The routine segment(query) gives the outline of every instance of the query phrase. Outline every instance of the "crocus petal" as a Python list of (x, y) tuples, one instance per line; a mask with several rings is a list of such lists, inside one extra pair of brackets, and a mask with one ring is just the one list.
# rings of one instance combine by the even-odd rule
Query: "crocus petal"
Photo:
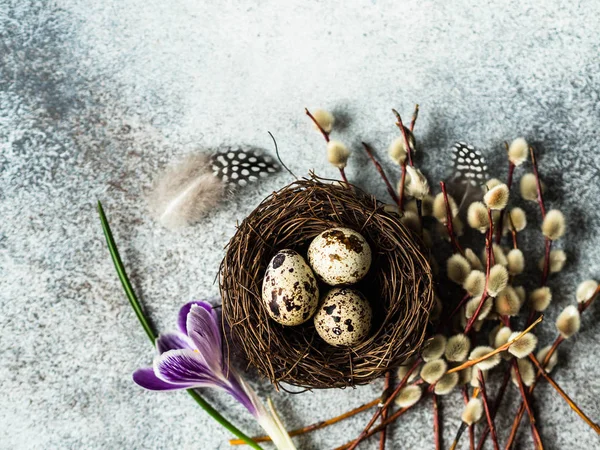
[(229, 370), (229, 386), (226, 390), (231, 395), (249, 411), (254, 417), (258, 417), (260, 401), (252, 389), (243, 379), (233, 372), (233, 368)]
[(154, 361), (154, 373), (160, 379), (168, 383), (181, 384), (190, 384), (196, 387), (208, 387), (227, 388), (227, 381), (220, 374), (216, 374), (207, 366), (203, 357), (198, 353), (193, 350), (185, 349), (183, 350), (170, 350), (156, 357)]
[(187, 317), (190, 311), (192, 306), (195, 305), (200, 306), (206, 309), (210, 312), (214, 311), (213, 310), (212, 306), (206, 302), (200, 301), (194, 301), (186, 304), (180, 309), (178, 317), (178, 325), (181, 332), (187, 335), (188, 334), (187, 327)]
[(171, 390), (188, 388), (192, 386), (192, 384), (178, 384), (168, 383), (156, 377), (155, 373), (153, 368), (144, 368), (136, 371), (133, 375), (133, 379), (135, 383), (146, 389), (151, 390)]
[(204, 358), (213, 371), (223, 372), (222, 343), (221, 336), (221, 332), (215, 311), (209, 310), (202, 306), (192, 305), (189, 313), (187, 317), (187, 325), (188, 335), (196, 347), (198, 351)]
[(156, 347), (159, 354), (161, 354), (170, 350), (185, 349), (193, 349), (193, 345), (189, 338), (185, 335), (178, 333), (167, 333), (159, 336), (156, 341)]

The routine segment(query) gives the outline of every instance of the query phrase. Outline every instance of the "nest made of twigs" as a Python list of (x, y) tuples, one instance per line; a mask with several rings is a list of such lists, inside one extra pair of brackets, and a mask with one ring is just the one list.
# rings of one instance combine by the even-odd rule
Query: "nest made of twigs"
[[(220, 271), (220, 284), (223, 306), (223, 316), (230, 330), (231, 338), (252, 366), (278, 386), (280, 382), (308, 388), (344, 387), (368, 383), (404, 361), (419, 350), (424, 340), (429, 314), (433, 304), (432, 273), (419, 239), (401, 224), (398, 216), (385, 211), (382, 203), (359, 189), (335, 182), (331, 183), (313, 177), (296, 181), (268, 197), (240, 224), (236, 233), (229, 243)], [(299, 326), (282, 326), (270, 318), (261, 297), (261, 288), (266, 268), (270, 260), (278, 250), (292, 248), (304, 256), (312, 239), (323, 231), (336, 226), (352, 228), (365, 236), (373, 252), (372, 266), (366, 277), (356, 287), (368, 298), (373, 310), (373, 323), (368, 339), (353, 348), (334, 347), (324, 342), (318, 335), (311, 320)]]

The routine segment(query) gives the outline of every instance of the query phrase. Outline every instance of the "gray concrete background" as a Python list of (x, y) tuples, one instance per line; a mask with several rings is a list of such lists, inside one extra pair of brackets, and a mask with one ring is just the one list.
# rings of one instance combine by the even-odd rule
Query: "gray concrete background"
[[(149, 393), (132, 384), (131, 372), (151, 362), (152, 351), (121, 290), (106, 250), (94, 206), (96, 199), (103, 200), (133, 282), (150, 316), (160, 330), (172, 330), (178, 305), (195, 298), (218, 299), (218, 287), (213, 283), (224, 247), (239, 221), (266, 195), (289, 181), (284, 174), (246, 190), (195, 227), (175, 233), (160, 228), (147, 216), (144, 193), (163, 165), (199, 148), (241, 143), (271, 148), (267, 129), (276, 135), (283, 157), (297, 174), (313, 168), (326, 177), (337, 175), (325, 162), (322, 142), (303, 116), (303, 106), (324, 107), (337, 111), (347, 125), (336, 135), (357, 151), (349, 166), (350, 179), (385, 198), (385, 189), (360, 153), (360, 140), (366, 140), (381, 152), (396, 134), (390, 107), (396, 107), (408, 118), (415, 102), (423, 106), (416, 132), (423, 150), (420, 162), (433, 185), (449, 172), (449, 148), (456, 139), (467, 140), (482, 149), (504, 178), (501, 141), (522, 135), (540, 145), (540, 169), (549, 186), (548, 204), (566, 212), (570, 231), (561, 243), (570, 260), (564, 272), (550, 282), (557, 296), (540, 337), (547, 344), (553, 335), (552, 322), (562, 307), (572, 301), (577, 282), (590, 277), (600, 278), (599, 97), (600, 88), (599, 3), (592, 1), (499, 1), (495, 2), (391, 1), (318, 2), (310, 1), (201, 2), (194, 0), (47, 1), (0, 0), (0, 389), (0, 448), (167, 448), (226, 449), (228, 435), (183, 393)], [(599, 421), (600, 308), (596, 307), (583, 320), (582, 333), (563, 347), (555, 378), (591, 417)], [(295, 396), (275, 393), (265, 381), (251, 378), (262, 396), (271, 395), (289, 428), (328, 418), (376, 397), (383, 383), (354, 389), (320, 391)], [(545, 384), (536, 391), (536, 407), (546, 448), (599, 448), (599, 439)], [(426, 400), (392, 429), (390, 448), (432, 448), (431, 402)], [(358, 434), (368, 417), (363, 415), (297, 441), (299, 448), (327, 449)], [(243, 429), (252, 434), (260, 430), (238, 405), (225, 396), (208, 391), (205, 396)], [(456, 393), (443, 401), (444, 437), (447, 446), (459, 423), (460, 397)], [(516, 390), (511, 388), (499, 429), (503, 441), (516, 406)], [(538, 234), (533, 228), (523, 244), (536, 261), (542, 251)], [(520, 447), (532, 448), (528, 427), (520, 428)], [(528, 207), (532, 223), (538, 224), (536, 207)], [(536, 272), (525, 284), (535, 286)]]

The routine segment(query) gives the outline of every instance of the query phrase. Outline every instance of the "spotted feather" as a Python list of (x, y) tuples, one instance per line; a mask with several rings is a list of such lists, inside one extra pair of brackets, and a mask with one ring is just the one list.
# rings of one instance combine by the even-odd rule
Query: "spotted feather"
[(465, 184), (469, 184), (473, 186), (478, 186), (484, 184), (489, 175), (487, 173), (488, 167), (485, 159), (479, 150), (475, 149), (472, 145), (461, 142), (456, 142), (453, 147), (451, 156), (453, 167), (455, 170), (455, 181)]
[(271, 156), (265, 155), (259, 150), (254, 148), (250, 148), (246, 150), (239, 148), (227, 147), (219, 150), (211, 156), (210, 163), (213, 175), (218, 178), (230, 187), (241, 186), (245, 186), (249, 183), (258, 181), (260, 178), (264, 178), (280, 170), (280, 166)]

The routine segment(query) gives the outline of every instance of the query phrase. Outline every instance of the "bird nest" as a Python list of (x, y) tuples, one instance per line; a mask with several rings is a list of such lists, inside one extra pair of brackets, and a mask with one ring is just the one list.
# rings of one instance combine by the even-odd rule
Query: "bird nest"
[[(355, 187), (350, 188), (337, 182), (330, 183), (314, 177), (296, 181), (266, 198), (240, 225), (228, 245), (226, 255), (221, 265), (219, 279), (223, 305), (223, 316), (230, 332), (231, 339), (242, 352), (251, 366), (277, 386), (282, 382), (306, 388), (331, 388), (366, 384), (379, 377), (391, 368), (401, 364), (418, 351), (424, 341), (429, 314), (433, 304), (432, 273), (419, 238), (401, 224), (397, 215), (385, 211), (382, 203)], [(351, 228), (361, 233), (372, 247), (373, 259), (369, 273), (356, 287), (367, 297), (373, 310), (372, 328), (368, 339), (353, 348), (335, 347), (324, 342), (318, 335), (311, 320), (299, 326), (282, 326), (271, 319), (261, 297), (262, 282), (268, 263), (278, 250), (292, 248), (304, 256), (312, 239), (324, 230), (341, 226)]]

